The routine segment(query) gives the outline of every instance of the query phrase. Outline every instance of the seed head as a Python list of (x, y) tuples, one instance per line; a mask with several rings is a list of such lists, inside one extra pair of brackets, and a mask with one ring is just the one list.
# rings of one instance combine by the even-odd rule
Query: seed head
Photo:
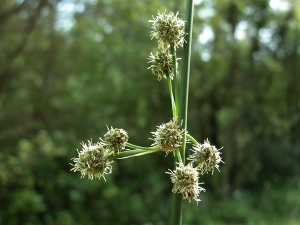
[(174, 148), (179, 147), (182, 145), (183, 135), (185, 131), (181, 129), (178, 128), (181, 127), (177, 125), (177, 118), (173, 118), (171, 121), (165, 124), (158, 126), (156, 131), (155, 132), (151, 132), (155, 138), (151, 139), (154, 140), (154, 144), (151, 145), (154, 146), (158, 146), (162, 149), (168, 151), (172, 151)]
[(192, 164), (189, 164), (185, 166), (184, 167), (183, 163), (178, 163), (178, 165), (175, 169), (174, 171), (170, 170), (167, 173), (171, 175), (171, 182), (173, 183), (173, 187), (172, 192), (177, 193), (181, 193), (183, 197), (183, 199), (186, 199), (190, 201), (193, 199), (197, 202), (201, 200), (198, 197), (201, 191), (205, 191), (205, 189), (199, 186), (198, 179), (198, 173), (197, 169), (192, 167)]
[(219, 169), (219, 162), (223, 162), (220, 155), (222, 153), (215, 146), (211, 145), (210, 144), (208, 140), (207, 140), (203, 142), (205, 144), (201, 144), (193, 145), (193, 149), (190, 151), (194, 152), (188, 158), (196, 167), (200, 172), (201, 174), (208, 173), (211, 169), (213, 174), (214, 166), (218, 171)]
[(108, 149), (114, 153), (118, 153), (124, 149), (126, 144), (128, 140), (129, 139), (128, 134), (125, 130), (111, 127), (111, 129), (108, 128), (108, 132), (104, 135), (104, 143), (107, 147)]
[(154, 29), (150, 32), (150, 36), (152, 40), (154, 38), (158, 39), (158, 42), (159, 48), (169, 48), (170, 46), (176, 49), (181, 46), (182, 47), (185, 41), (184, 37), (185, 39), (186, 34), (184, 30), (185, 22), (181, 19), (177, 17), (178, 15), (178, 11), (175, 15), (173, 12), (168, 13), (170, 14), (163, 13), (158, 12), (157, 16), (155, 19), (153, 16), (153, 20), (149, 20), (149, 22), (153, 23), (152, 25), (152, 29)]
[(172, 80), (173, 78), (173, 61), (172, 56), (169, 52), (169, 51), (165, 49), (162, 49), (154, 55), (151, 52), (149, 56), (149, 62), (147, 63), (151, 63), (151, 66), (147, 69), (151, 69), (152, 73), (158, 77), (156, 78), (160, 81), (163, 77), (164, 78), (166, 79), (168, 75)]
[(78, 150), (78, 158), (74, 158), (72, 159), (75, 164), (70, 164), (74, 167), (70, 170), (75, 172), (80, 170), (81, 174), (81, 178), (87, 176), (89, 180), (90, 179), (96, 178), (100, 179), (102, 176), (105, 180), (104, 174), (110, 174), (112, 171), (111, 161), (107, 158), (109, 155), (109, 150), (105, 148), (104, 144), (100, 142), (93, 144), (92, 141), (88, 141), (88, 144), (82, 143), (83, 149), (79, 152)]

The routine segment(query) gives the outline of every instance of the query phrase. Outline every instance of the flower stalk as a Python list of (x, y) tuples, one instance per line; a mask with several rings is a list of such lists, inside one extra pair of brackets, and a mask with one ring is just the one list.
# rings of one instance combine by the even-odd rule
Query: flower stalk
[(176, 108), (174, 117), (177, 117), (179, 113), (180, 100), (179, 97), (179, 79), (178, 66), (176, 54), (176, 49), (173, 47), (170, 48), (173, 60), (174, 70), (173, 75), (174, 73), (174, 81), (175, 97), (175, 102)]
[(167, 80), (169, 92), (171, 101), (172, 113), (174, 118), (175, 118), (177, 113), (176, 112), (177, 107), (175, 101), (174, 102), (174, 97), (172, 87), (172, 81), (170, 77), (167, 77)]
[[(179, 120), (182, 121), (182, 125), (183, 129), (187, 130), (187, 122), (188, 100), (189, 83), (190, 69), (191, 54), (192, 32), (193, 22), (194, 4), (194, 0), (187, 0), (186, 7), (186, 18), (185, 31), (188, 35), (187, 34), (186, 42), (184, 42), (183, 51), (183, 59), (181, 79), (180, 86), (180, 105)], [(170, 225), (182, 225), (182, 195), (177, 193), (172, 193), (172, 199), (171, 220)], [(183, 143), (180, 149), (180, 153), (184, 164), (185, 160), (186, 138), (186, 132), (183, 139)], [(176, 161), (175, 166), (176, 168)]]

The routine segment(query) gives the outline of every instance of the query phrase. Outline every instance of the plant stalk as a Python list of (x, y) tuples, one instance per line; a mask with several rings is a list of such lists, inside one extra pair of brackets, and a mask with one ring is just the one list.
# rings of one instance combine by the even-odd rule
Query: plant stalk
[(153, 153), (158, 152), (162, 152), (162, 150), (158, 147), (154, 148), (149, 148), (148, 150), (142, 149), (134, 149), (120, 152), (117, 154), (113, 154), (108, 157), (108, 159), (119, 159), (132, 157), (144, 155)]
[[(179, 121), (182, 121), (182, 127), (187, 131), (187, 121), (188, 99), (189, 82), (190, 70), (191, 52), (192, 34), (193, 21), (194, 5), (194, 0), (187, 0), (186, 5), (186, 22), (185, 31), (188, 35), (187, 34), (186, 42), (183, 47), (183, 61), (181, 78), (180, 87), (180, 104)], [(170, 225), (182, 225), (182, 195), (173, 192), (172, 197), (171, 221)], [(180, 149), (180, 153), (184, 164), (185, 160), (186, 139), (186, 135), (184, 134), (182, 147)], [(175, 168), (176, 164), (177, 160), (175, 160)]]
[(180, 104), (179, 97), (179, 76), (177, 68), (177, 64), (176, 49), (173, 47), (171, 47), (171, 52), (173, 60), (174, 70), (173, 69), (174, 75), (174, 81), (175, 97), (176, 112), (174, 116), (175, 117), (177, 117), (179, 113), (179, 108)]
[(157, 146), (145, 147), (140, 146), (132, 144), (128, 142), (126, 143), (126, 147), (128, 147), (138, 149), (150, 150), (154, 150), (158, 148)]
[(168, 75), (167, 79), (169, 92), (171, 100), (172, 112), (174, 118), (176, 115), (176, 109), (177, 107), (175, 103), (173, 93), (172, 86), (172, 82), (170, 77)]

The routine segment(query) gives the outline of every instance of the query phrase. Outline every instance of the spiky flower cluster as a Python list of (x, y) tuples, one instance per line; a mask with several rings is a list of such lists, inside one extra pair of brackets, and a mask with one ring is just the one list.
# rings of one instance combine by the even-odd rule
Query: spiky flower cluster
[(167, 173), (171, 175), (171, 182), (173, 183), (173, 187), (172, 192), (177, 193), (181, 193), (183, 197), (183, 199), (186, 199), (190, 201), (194, 199), (196, 202), (201, 201), (198, 197), (200, 192), (205, 190), (205, 189), (199, 186), (198, 179), (198, 172), (196, 168), (195, 168), (190, 164), (184, 166), (183, 163), (178, 163), (178, 166), (176, 167), (174, 171), (170, 170)]
[(214, 166), (218, 171), (219, 169), (219, 162), (223, 162), (220, 155), (221, 153), (215, 146), (211, 145), (209, 141), (208, 140), (204, 141), (204, 144), (201, 144), (193, 145), (192, 153), (188, 158), (188, 160), (192, 160), (191, 161), (200, 172), (202, 174), (208, 173), (211, 169), (213, 174), (213, 172)]
[(158, 146), (162, 149), (168, 151), (172, 151), (174, 148), (179, 147), (182, 145), (183, 136), (185, 132), (185, 130), (180, 129), (180, 126), (178, 126), (177, 118), (173, 118), (170, 122), (161, 125), (156, 128), (158, 129), (154, 132), (150, 132), (153, 134), (154, 138), (153, 137), (154, 142), (153, 146)]
[(113, 162), (109, 160), (108, 157), (110, 154), (110, 150), (107, 149), (104, 144), (100, 142), (93, 144), (92, 141), (88, 141), (88, 144), (82, 143), (83, 149), (79, 152), (78, 150), (78, 158), (74, 158), (72, 159), (75, 164), (70, 164), (74, 167), (70, 170), (75, 172), (77, 171), (81, 172), (81, 178), (85, 177), (86, 176), (90, 179), (96, 178), (100, 179), (102, 176), (105, 180), (104, 174), (109, 174), (112, 172), (112, 168), (111, 163)]
[(153, 64), (147, 69), (151, 69), (152, 73), (158, 77), (156, 78), (160, 81), (163, 77), (164, 78), (166, 79), (168, 75), (172, 80), (173, 78), (173, 61), (172, 56), (167, 49), (162, 49), (154, 55), (151, 52), (150, 54), (148, 63), (149, 63)]
[(114, 153), (118, 153), (125, 148), (125, 146), (128, 140), (129, 139), (128, 134), (125, 130), (111, 127), (110, 130), (108, 127), (108, 131), (104, 136), (104, 143), (107, 147), (110, 150)]
[(149, 20), (149, 22), (152, 22), (152, 29), (153, 29), (150, 34), (152, 40), (154, 38), (158, 39), (158, 44), (159, 48), (164, 48), (168, 49), (170, 46), (175, 49), (176, 49), (181, 46), (182, 47), (185, 41), (184, 37), (185, 39), (186, 34), (184, 30), (185, 24), (185, 22), (181, 19), (177, 17), (178, 15), (178, 11), (175, 15), (172, 11), (169, 14), (163, 13), (158, 12), (157, 17), (153, 18), (153, 20)]

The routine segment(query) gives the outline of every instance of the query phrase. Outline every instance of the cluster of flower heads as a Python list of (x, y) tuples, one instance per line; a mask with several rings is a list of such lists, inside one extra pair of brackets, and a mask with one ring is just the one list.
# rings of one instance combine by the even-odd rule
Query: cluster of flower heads
[(184, 199), (191, 201), (193, 199), (197, 202), (201, 200), (198, 197), (201, 191), (206, 191), (201, 186), (200, 188), (198, 181), (198, 177), (199, 173), (202, 175), (211, 171), (213, 172), (214, 167), (219, 170), (219, 163), (222, 162), (220, 155), (221, 154), (217, 148), (209, 143), (208, 139), (202, 144), (193, 145), (192, 154), (187, 159), (192, 161), (185, 166), (182, 162), (178, 164), (174, 171), (170, 170), (167, 173), (171, 175), (171, 181), (174, 185), (172, 191), (172, 192), (177, 193), (181, 193)]
[[(173, 79), (174, 74), (173, 70), (177, 65), (172, 54), (175, 54), (176, 49), (183, 46), (186, 34), (184, 30), (185, 22), (178, 17), (178, 13), (172, 13), (167, 14), (158, 12), (158, 16), (150, 20), (152, 23), (151, 39), (155, 38), (158, 42), (158, 52), (155, 54), (150, 53), (149, 62), (152, 65), (147, 69), (151, 69), (152, 73), (157, 76), (158, 80), (170, 78)], [(177, 163), (176, 168), (167, 172), (171, 177), (171, 181), (173, 184), (172, 192), (182, 194), (183, 199), (201, 201), (198, 197), (201, 191), (206, 191), (200, 185), (198, 181), (199, 176), (214, 170), (215, 167), (219, 171), (219, 163), (222, 162), (219, 149), (211, 145), (207, 139), (203, 144), (193, 144), (192, 153), (187, 159), (191, 161), (186, 166), (181, 162)], [(94, 144), (89, 140), (87, 144), (82, 143), (83, 148), (78, 153), (78, 158), (73, 158), (72, 171), (81, 171), (81, 178), (86, 176), (90, 179), (103, 177), (105, 181), (104, 175), (112, 172), (112, 161), (110, 156), (117, 154), (124, 149), (128, 140), (128, 135), (125, 130), (111, 127), (100, 141)], [(157, 149), (165, 151), (168, 153), (182, 146), (185, 137), (188, 135), (185, 129), (180, 129), (177, 118), (174, 118), (167, 123), (158, 126), (156, 131), (152, 133), (154, 142), (152, 146), (158, 147)]]
[(152, 19), (154, 20), (149, 20), (149, 22), (152, 22), (152, 30), (150, 34), (151, 39), (156, 38), (158, 42), (158, 51), (156, 54), (150, 53), (149, 58), (149, 63), (152, 65), (147, 69), (151, 69), (152, 73), (157, 76), (158, 80), (169, 77), (173, 79), (174, 74), (173, 73), (173, 69), (175, 65), (172, 58), (172, 54), (170, 54), (170, 47), (174, 50), (178, 48), (183, 46), (185, 39), (186, 34), (184, 30), (185, 26), (185, 22), (182, 19), (178, 18), (178, 12), (175, 14), (172, 12), (168, 14), (158, 12), (158, 16)]
[(152, 133), (154, 137), (153, 136), (154, 143), (151, 145), (156, 146), (157, 146), (161, 149), (167, 151), (172, 151), (176, 148), (182, 146), (183, 136), (186, 133), (184, 129), (180, 129), (177, 118), (173, 118), (170, 122), (158, 126), (156, 131)]
[[(200, 186), (198, 180), (198, 176), (212, 171), (216, 168), (219, 170), (219, 163), (222, 162), (219, 150), (207, 140), (202, 144), (193, 145), (192, 153), (187, 159), (191, 161), (186, 165), (180, 162), (174, 170), (170, 170), (167, 173), (171, 175), (171, 181), (173, 184), (172, 192), (182, 194), (183, 199), (200, 201), (199, 196), (200, 192), (206, 190)], [(124, 149), (128, 140), (128, 135), (125, 130), (111, 127), (100, 141), (96, 143), (90, 141), (86, 144), (82, 142), (82, 150), (78, 152), (78, 157), (72, 159), (74, 163), (71, 171), (77, 171), (81, 172), (81, 178), (86, 176), (90, 179), (96, 178), (100, 179), (102, 176), (105, 181), (104, 175), (112, 173), (112, 161), (110, 156), (117, 154)], [(168, 152), (173, 151), (177, 148), (182, 146), (184, 136), (188, 134), (184, 129), (180, 129), (177, 118), (174, 118), (167, 123), (158, 126), (156, 131), (152, 132), (154, 142), (152, 145), (157, 147), (161, 150)]]
[[(172, 191), (172, 192), (177, 193), (181, 193), (184, 199), (191, 201), (193, 199), (197, 202), (201, 200), (198, 197), (201, 191), (206, 190), (199, 186), (198, 177), (199, 173), (202, 175), (212, 170), (212, 172), (215, 166), (219, 171), (219, 163), (222, 162), (219, 150), (214, 146), (210, 144), (208, 140), (207, 140), (202, 144), (193, 145), (192, 154), (188, 158), (191, 162), (184, 166), (183, 162), (178, 164), (174, 171), (170, 170), (167, 173), (171, 175), (171, 181), (174, 185)], [(151, 145), (157, 146), (161, 149), (169, 152), (174, 150), (177, 148), (182, 146), (184, 136), (188, 133), (184, 129), (180, 129), (177, 118), (173, 118), (170, 122), (158, 126), (156, 131), (152, 133), (154, 137), (154, 143)]]
[(72, 159), (75, 164), (70, 164), (74, 167), (70, 170), (75, 172), (78, 171), (81, 173), (82, 178), (86, 176), (90, 179), (96, 178), (100, 179), (102, 176), (105, 179), (104, 175), (112, 173), (112, 168), (111, 164), (113, 161), (109, 158), (110, 156), (118, 153), (125, 148), (125, 146), (128, 140), (128, 135), (126, 131), (122, 129), (114, 128), (110, 127), (112, 128), (107, 130), (109, 131), (104, 135), (104, 141), (100, 137), (100, 141), (96, 143), (90, 141), (86, 144), (82, 142), (82, 150), (78, 152), (78, 157)]

